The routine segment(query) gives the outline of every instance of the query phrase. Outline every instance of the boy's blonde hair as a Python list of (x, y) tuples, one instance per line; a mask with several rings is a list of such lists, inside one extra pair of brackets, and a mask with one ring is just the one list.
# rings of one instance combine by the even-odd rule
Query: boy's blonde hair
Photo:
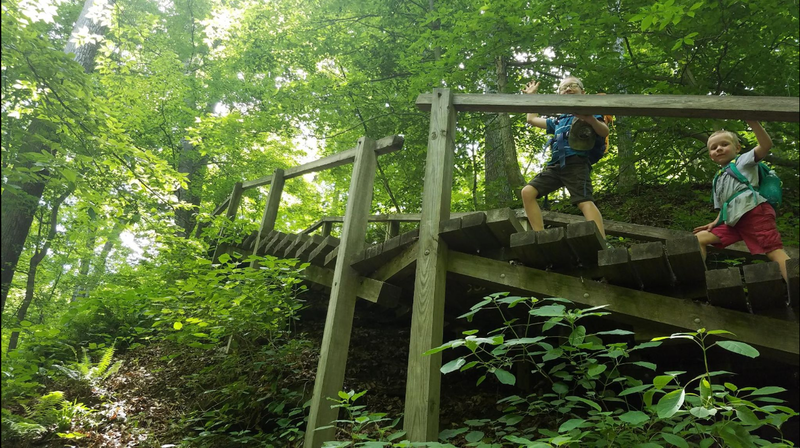
[(726, 130), (722, 129), (714, 132), (708, 137), (707, 142), (707, 148), (708, 146), (708, 142), (711, 138), (721, 134), (727, 135), (736, 146), (741, 147), (741, 143), (737, 134), (731, 131)]

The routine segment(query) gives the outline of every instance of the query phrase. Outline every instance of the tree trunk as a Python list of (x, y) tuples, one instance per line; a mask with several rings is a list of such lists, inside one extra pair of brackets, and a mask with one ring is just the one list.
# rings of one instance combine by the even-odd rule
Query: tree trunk
[[(486, 114), (485, 127), (485, 200), (487, 208), (495, 208), (507, 206), (516, 200), (518, 191), (524, 182), (518, 163), (510, 116), (506, 112), (496, 114)], [(497, 93), (503, 93), (507, 84), (507, 72), (505, 58), (497, 56), (495, 69)]]
[(207, 160), (207, 156), (201, 156), (199, 152), (192, 143), (185, 139), (181, 139), (181, 151), (179, 156), (177, 169), (181, 173), (185, 173), (187, 176), (186, 180), (187, 184), (186, 188), (180, 187), (176, 193), (178, 199), (183, 202), (191, 204), (191, 208), (180, 208), (176, 210), (175, 215), (176, 223), (180, 230), (177, 235), (185, 238), (189, 237), (197, 222), (197, 214), (202, 196), (201, 194), (203, 182), (205, 179)]
[[(50, 174), (46, 169), (37, 177), (20, 182), (9, 181), (4, 188), (0, 202), (0, 230), (1, 236), (0, 259), (0, 311), (4, 310), (8, 293), (18, 261), (29, 232), (39, 202)], [(26, 139), (20, 149), (16, 165), (21, 171), (34, 170), (34, 159), (31, 155), (52, 151), (46, 141), (50, 140), (54, 134), (51, 124), (34, 118), (29, 125), (28, 133), (32, 138)], [(84, 69), (87, 74), (94, 69), (94, 60), (99, 43), (87, 44), (77, 48), (73, 42), (68, 42), (64, 49), (65, 53), (75, 53), (75, 59)], [(97, 0), (86, 0), (82, 10), (73, 27), (70, 39), (85, 28), (94, 34), (102, 35), (106, 32), (105, 28), (86, 17), (88, 13)]]
[[(42, 246), (34, 254), (30, 261), (27, 280), (25, 297), (17, 313), (17, 318), (19, 323), (25, 320), (28, 309), (33, 301), (35, 288), (35, 279), (38, 267), (47, 254), (48, 250), (57, 231), (58, 219), (58, 214), (60, 207), (66, 198), (70, 196), (74, 190), (74, 186), (66, 192), (54, 200), (51, 210), (48, 233)], [(8, 351), (14, 350), (18, 346), (19, 332), (14, 331), (11, 336), (8, 347)]]

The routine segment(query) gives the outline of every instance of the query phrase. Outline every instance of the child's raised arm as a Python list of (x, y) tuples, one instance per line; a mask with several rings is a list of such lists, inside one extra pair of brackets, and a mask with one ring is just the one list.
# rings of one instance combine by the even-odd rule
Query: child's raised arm
[[(545, 119), (539, 117), (538, 113), (528, 113), (526, 120), (528, 124), (544, 129), (548, 128), (547, 127), (547, 123)], [(526, 94), (537, 94), (540, 83), (535, 81), (530, 81), (525, 87), (522, 92)]]
[(756, 137), (758, 144), (753, 150), (757, 162), (763, 159), (768, 154), (772, 147), (772, 141), (770, 137), (762, 126), (758, 121), (752, 121), (748, 120), (746, 122), (752, 129)]

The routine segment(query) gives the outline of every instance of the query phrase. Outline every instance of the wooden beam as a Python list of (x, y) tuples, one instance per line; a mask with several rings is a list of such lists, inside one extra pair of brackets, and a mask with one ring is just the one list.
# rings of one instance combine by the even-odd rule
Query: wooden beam
[(305, 437), (305, 448), (321, 448), (323, 441), (334, 439), (335, 427), (316, 430), (331, 424), (338, 416), (339, 408), (331, 409), (329, 398), (336, 398), (343, 385), (357, 293), (360, 287), (360, 276), (351, 266), (352, 257), (362, 250), (365, 244), (367, 225), (367, 217), (370, 210), (377, 162), (376, 141), (365, 137), (361, 137), (354, 155), (353, 170), (346, 209), (341, 241), (338, 251), (328, 309), (320, 352), (320, 356)]
[(386, 263), (370, 275), (370, 277), (380, 281), (391, 282), (397, 281), (406, 278), (414, 273), (418, 256), (418, 243), (414, 242), (413, 244), (405, 249), (392, 260)]
[(800, 360), (800, 326), (796, 323), (709, 306), (686, 300), (605, 284), (591, 280), (518, 266), (452, 251), (448, 256), (448, 272), (488, 282), (501, 288), (511, 288), (527, 291), (535, 295), (565, 298), (579, 304), (590, 306), (609, 305), (607, 309), (612, 312), (656, 322), (691, 331), (701, 328), (712, 329), (723, 329), (733, 332), (738, 340), (762, 347), (768, 347), (791, 355), (792, 362), (797, 365)]
[[(719, 96), (695, 95), (631, 95), (627, 94), (593, 95), (568, 95), (546, 94), (530, 95), (508, 94), (457, 94), (453, 96), (453, 105), (457, 111), (466, 111), (522, 113), (537, 113), (545, 115), (556, 115), (564, 113), (577, 114), (598, 114), (628, 116), (643, 116), (689, 118), (704, 118), (796, 122), (800, 121), (800, 99), (795, 97)], [(432, 98), (432, 94), (422, 94), (417, 97), (416, 104), (420, 110), (430, 110)]]
[(630, 255), (627, 248), (614, 248), (605, 250), (598, 253), (598, 265), (605, 279), (611, 284), (641, 289), (642, 285), (641, 281), (638, 276), (630, 261)]
[[(604, 226), (607, 234), (617, 236), (648, 241), (662, 241), (692, 235), (692, 231), (682, 231), (620, 222), (609, 220), (604, 220)], [(572, 223), (586, 221), (583, 216), (547, 211), (542, 212), (545, 225), (556, 226), (566, 226)], [(709, 246), (709, 251), (722, 253), (737, 257), (744, 257), (751, 260), (755, 259), (769, 261), (764, 255), (753, 256), (742, 241), (721, 250)], [(784, 247), (784, 249), (791, 258), (800, 258), (800, 250), (796, 247)], [(521, 220), (526, 220), (524, 209), (516, 209), (516, 215)]]
[[(276, 169), (273, 174), (267, 199), (267, 203), (263, 214), (260, 228), (256, 240), (255, 247), (258, 247), (260, 242), (268, 233), (274, 229), (279, 208), (282, 193), (285, 181), (284, 176), (284, 171), (281, 169)], [(258, 268), (258, 262), (254, 259), (251, 263), (251, 267)]]
[(423, 357), (423, 353), (441, 344), (443, 335), (447, 257), (448, 253), (447, 244), (438, 238), (440, 222), (449, 218), (452, 188), (456, 126), (456, 114), (449, 89), (434, 89), (432, 94), (431, 117), (429, 129), (420, 225), (419, 248), (416, 269), (408, 365), (404, 425), (406, 436), (412, 443), (438, 440), (441, 376), (441, 353)]
[(687, 235), (682, 237), (674, 239), (670, 239), (666, 241), (666, 249), (669, 263), (678, 283), (684, 285), (700, 285), (705, 286), (705, 277), (706, 265), (702, 257), (698, 240), (694, 235)]
[(598, 253), (607, 248), (605, 239), (602, 236), (597, 225), (594, 221), (586, 221), (571, 224), (566, 227), (566, 238), (567, 242), (577, 256), (583, 266), (596, 266), (598, 263)]
[(227, 209), (228, 205), (230, 202), (231, 197), (229, 195), (221, 204), (216, 207), (212, 213), (212, 216), (217, 216)]
[(800, 265), (797, 258), (793, 258), (786, 261), (786, 265), (788, 281), (788, 301), (796, 315), (800, 309)]
[(664, 246), (661, 242), (648, 242), (650, 243), (633, 244), (630, 249), (630, 260), (643, 284), (646, 289), (663, 288), (670, 287), (673, 283), (673, 275), (671, 271), (665, 251)]
[[(356, 296), (362, 299), (390, 308), (396, 306), (402, 290), (398, 287), (391, 284), (367, 277), (360, 277), (356, 292)], [(303, 272), (303, 276), (306, 280), (331, 288), (333, 284), (334, 270), (312, 265), (308, 265)]]
[[(340, 153), (325, 157), (296, 167), (288, 168), (285, 172), (284, 178), (289, 179), (315, 172), (322, 171), (354, 162), (356, 153), (359, 148), (351, 148)], [(393, 135), (381, 139), (376, 142), (376, 147), (375, 151), (376, 155), (382, 155), (397, 151), (402, 148), (404, 141), (404, 137), (397, 135)], [(272, 175), (254, 180), (244, 182), (243, 188), (248, 189), (270, 184), (272, 180)]]

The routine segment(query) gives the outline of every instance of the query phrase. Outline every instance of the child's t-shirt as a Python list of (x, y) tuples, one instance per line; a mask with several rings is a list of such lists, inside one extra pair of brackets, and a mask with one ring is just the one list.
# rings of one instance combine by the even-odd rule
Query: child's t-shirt
[[(753, 197), (754, 193), (743, 183), (738, 180), (726, 171), (718, 177), (716, 185), (716, 189), (713, 193), (714, 207), (719, 210), (726, 200), (738, 192), (744, 190), (746, 190), (730, 202), (727, 207), (727, 221), (724, 223), (730, 226), (735, 226), (741, 217), (758, 205), (767, 201), (763, 196), (756, 194), (755, 201)], [(740, 154), (736, 162), (736, 167), (754, 187), (758, 187), (758, 177), (757, 164), (753, 150)]]
[[(575, 117), (571, 115), (562, 115), (555, 119), (550, 118), (546, 119), (546, 134), (552, 134), (557, 139), (559, 134), (565, 133), (569, 131)], [(569, 146), (568, 139), (564, 136), (562, 144), (565, 151), (565, 157), (568, 157), (576, 155), (584, 157), (588, 155), (586, 151), (577, 151)], [(548, 165), (553, 165), (559, 162), (557, 153), (556, 152), (557, 142), (554, 142), (550, 147), (551, 153), (551, 157), (547, 164)], [(603, 115), (593, 115), (599, 121), (603, 121)]]

